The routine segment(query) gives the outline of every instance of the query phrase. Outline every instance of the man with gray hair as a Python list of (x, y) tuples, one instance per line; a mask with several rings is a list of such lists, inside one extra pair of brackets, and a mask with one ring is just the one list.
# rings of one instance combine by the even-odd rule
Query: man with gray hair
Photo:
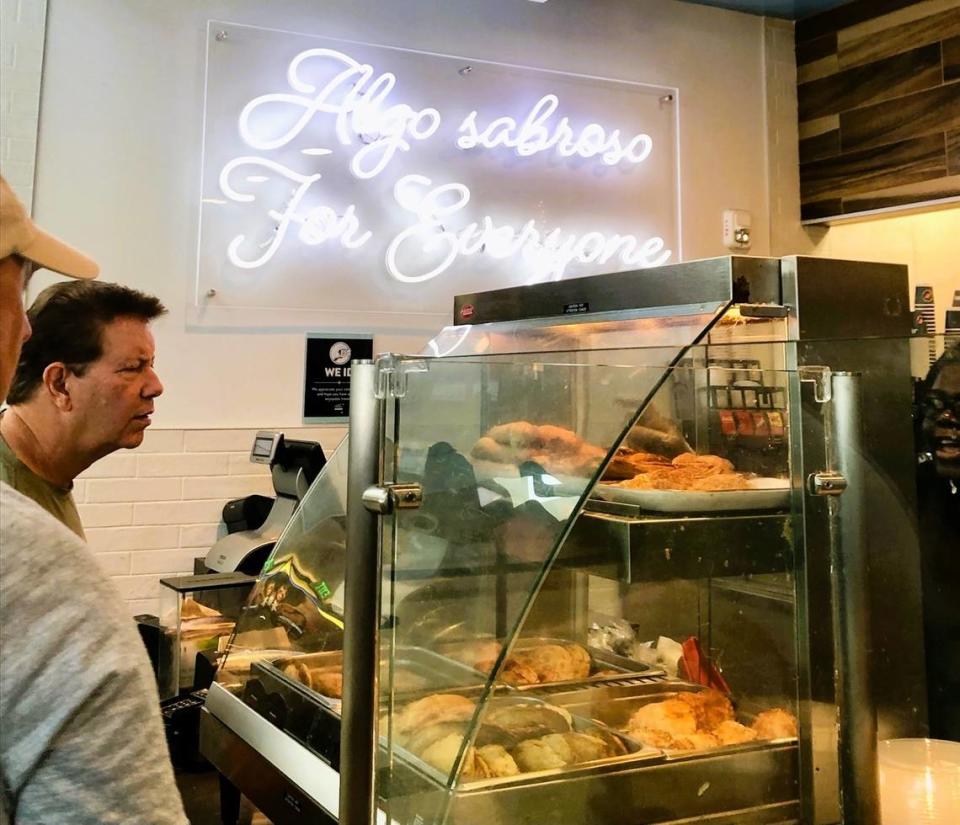
[[(155, 681), (145, 651), (130, 618), (123, 613), (119, 596), (100, 572), (85, 543), (33, 501), (0, 480), (0, 789), (0, 825), (187, 825), (165, 745)], [(34, 270), (43, 267), (74, 278), (92, 279), (100, 270), (94, 261), (36, 227), (4, 179), (0, 176), (0, 401), (7, 395), (23, 342), (30, 336), (30, 324), (24, 312), (22, 295)]]

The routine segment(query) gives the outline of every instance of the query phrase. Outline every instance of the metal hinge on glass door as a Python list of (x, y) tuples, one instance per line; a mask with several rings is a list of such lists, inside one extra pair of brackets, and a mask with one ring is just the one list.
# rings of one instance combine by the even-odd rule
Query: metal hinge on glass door
[(380, 515), (388, 515), (399, 509), (412, 509), (419, 508), (422, 503), (422, 489), (420, 485), (415, 483), (391, 483), (393, 484), (373, 485), (365, 489), (362, 496), (363, 505), (367, 510)]
[(798, 367), (797, 372), (801, 382), (814, 384), (814, 397), (817, 402), (822, 404), (832, 401), (832, 373), (830, 367), (824, 366), (807, 365)]
[[(842, 495), (848, 487), (847, 478), (837, 470), (831, 468), (834, 462), (831, 449), (828, 448), (827, 462), (829, 468), (810, 474), (807, 479), (807, 488), (810, 495), (828, 497), (837, 497)], [(831, 404), (833, 397), (832, 386), (833, 374), (830, 368), (826, 366), (807, 365), (799, 367), (797, 371), (801, 382), (813, 383), (814, 387), (814, 397), (816, 402), (822, 404)], [(824, 423), (825, 433), (829, 446), (831, 434), (830, 414), (826, 414)]]
[(386, 353), (377, 356), (375, 362), (376, 375), (375, 380), (375, 395), (377, 399), (403, 398), (407, 390), (407, 376), (412, 373), (418, 373), (427, 372), (429, 368), (427, 361), (422, 359), (413, 359), (391, 353)]

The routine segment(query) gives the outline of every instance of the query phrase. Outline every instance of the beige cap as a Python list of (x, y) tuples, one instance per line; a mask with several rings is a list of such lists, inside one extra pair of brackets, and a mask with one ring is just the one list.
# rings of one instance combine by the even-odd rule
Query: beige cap
[(95, 278), (99, 273), (99, 266), (94, 260), (39, 228), (30, 218), (21, 202), (4, 179), (0, 176), (0, 259), (16, 254), (31, 261), (41, 268), (45, 268), (70, 277), (85, 279)]

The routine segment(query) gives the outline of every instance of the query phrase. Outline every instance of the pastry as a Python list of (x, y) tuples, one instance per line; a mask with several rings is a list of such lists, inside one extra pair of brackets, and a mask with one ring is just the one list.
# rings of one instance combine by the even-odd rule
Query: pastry
[(475, 708), (474, 703), (468, 698), (454, 694), (434, 694), (410, 703), (393, 717), (393, 731), (398, 738), (405, 738), (416, 730), (440, 722), (467, 721), (472, 718)]
[(516, 651), (509, 658), (533, 670), (537, 674), (537, 683), (545, 683), (583, 679), (589, 676), (591, 664), (589, 653), (580, 645), (543, 644)]
[[(505, 661), (499, 677), (500, 681), (513, 686), (535, 685), (540, 683), (540, 679), (538, 673), (531, 667), (511, 657)], [(486, 671), (489, 673), (493, 666), (492, 661)]]
[(627, 729), (631, 733), (640, 731), (640, 738), (647, 741), (642, 732), (648, 730), (660, 731), (673, 736), (678, 736), (695, 733), (697, 729), (697, 715), (693, 707), (688, 703), (677, 698), (673, 698), (664, 701), (646, 704), (633, 713), (628, 722)]
[(541, 739), (531, 739), (520, 743), (513, 752), (513, 756), (520, 771), (525, 772), (530, 772), (562, 768), (567, 764), (559, 754)]
[(746, 743), (757, 739), (757, 732), (750, 728), (745, 726), (734, 720), (725, 720), (718, 725), (713, 731), (713, 735), (718, 739), (721, 745), (732, 745)]
[(688, 489), (696, 491), (712, 492), (729, 491), (736, 491), (749, 489), (749, 485), (746, 479), (743, 475), (736, 473), (726, 473), (710, 476), (696, 480), (690, 484)]
[(798, 724), (795, 716), (782, 708), (776, 708), (759, 713), (752, 725), (753, 730), (757, 733), (758, 738), (764, 739), (792, 738), (798, 736)]
[(466, 722), (440, 722), (424, 726), (408, 734), (402, 746), (414, 754), (420, 754), (440, 740), (452, 734), (458, 734), (462, 741), (466, 728)]
[(483, 720), (484, 724), (495, 726), (502, 729), (516, 741), (538, 737), (551, 733), (570, 732), (572, 724), (572, 718), (566, 710), (555, 706), (537, 703), (516, 703), (491, 707)]
[[(462, 733), (450, 733), (437, 740), (417, 754), (423, 761), (445, 774), (450, 774), (463, 743)], [(464, 762), (461, 774), (465, 777), (474, 775), (476, 770), (474, 749), (470, 748), (464, 755)]]
[(312, 690), (329, 697), (336, 698), (341, 698), (343, 689), (343, 676), (342, 667), (336, 666), (325, 668), (318, 668), (310, 670), (308, 684)]
[(721, 744), (718, 738), (712, 734), (707, 732), (698, 732), (674, 737), (671, 748), (675, 750), (703, 750), (717, 747)]
[(288, 662), (282, 669), (284, 674), (308, 686), (310, 683), (310, 671), (303, 663), (295, 662)]
[(491, 777), (507, 777), (519, 775), (520, 771), (516, 761), (502, 745), (488, 745), (477, 748), (476, 755), (485, 765)]
[(711, 731), (722, 722), (734, 719), (734, 711), (729, 699), (720, 692), (713, 689), (707, 689), (702, 691), (677, 693), (676, 699), (687, 704), (693, 709), (697, 719), (697, 727), (704, 731)]
[[(590, 674), (592, 661), (587, 650), (579, 644), (545, 644), (519, 649), (505, 659), (498, 681), (515, 686), (533, 685), (553, 682), (586, 679)], [(495, 663), (495, 658), (476, 662), (474, 666), (483, 673), (490, 673)]]
[(619, 755), (617, 751), (601, 738), (590, 734), (577, 732), (568, 732), (547, 735), (536, 739), (531, 739), (521, 742), (513, 752), (516, 763), (521, 771), (527, 772), (554, 769)]
[[(464, 644), (458, 644), (451, 647), (446, 654), (457, 661), (473, 667), (478, 670), (489, 670), (501, 651), (502, 646), (497, 640), (480, 640)], [(490, 663), (490, 667), (483, 668), (483, 665)]]

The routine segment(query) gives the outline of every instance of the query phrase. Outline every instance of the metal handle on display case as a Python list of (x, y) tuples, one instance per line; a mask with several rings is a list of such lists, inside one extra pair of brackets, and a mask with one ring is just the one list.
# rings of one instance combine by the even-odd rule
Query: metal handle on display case
[(827, 441), (828, 472), (820, 474), (823, 484), (820, 494), (827, 495), (830, 518), (834, 640), (836, 655), (836, 684), (840, 710), (839, 727), (839, 761), (842, 822), (846, 825), (877, 825), (879, 821), (879, 800), (877, 754), (877, 711), (871, 676), (871, 654), (869, 566), (865, 518), (865, 469), (862, 449), (859, 375), (834, 372), (832, 376), (832, 399), (829, 418), (830, 436)]
[(378, 637), (380, 610), (380, 583), (381, 567), (379, 534), (380, 518), (366, 507), (363, 500), (365, 491), (379, 481), (384, 402), (376, 397), (377, 369), (372, 361), (358, 360), (351, 364), (351, 373), (346, 531), (345, 618), (343, 640), (343, 672), (348, 677), (344, 680), (341, 720), (339, 822), (343, 825), (369, 825), (374, 822), (376, 810), (374, 780), (377, 749), (377, 711)]

